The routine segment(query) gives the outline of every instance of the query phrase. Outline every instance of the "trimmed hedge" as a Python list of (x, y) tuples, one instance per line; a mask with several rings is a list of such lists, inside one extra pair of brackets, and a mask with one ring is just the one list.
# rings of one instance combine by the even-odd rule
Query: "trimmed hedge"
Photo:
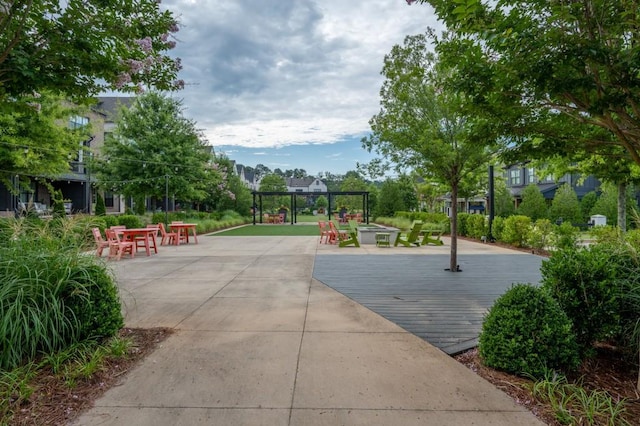
[(487, 366), (520, 375), (528, 375), (538, 378), (543, 377), (546, 369), (556, 369), (564, 371), (576, 369), (580, 362), (579, 352), (571, 322), (559, 305), (545, 290), (529, 284), (516, 284), (498, 299), (485, 317), (479, 339), (479, 353)]

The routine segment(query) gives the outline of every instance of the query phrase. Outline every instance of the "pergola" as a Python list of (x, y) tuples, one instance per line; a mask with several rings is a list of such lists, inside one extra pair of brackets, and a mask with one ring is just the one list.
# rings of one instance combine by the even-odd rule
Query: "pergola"
[(362, 196), (363, 219), (368, 225), (369, 221), (369, 191), (338, 191), (316, 192), (290, 192), (268, 191), (253, 191), (253, 224), (257, 224), (256, 215), (258, 215), (259, 223), (263, 223), (263, 196), (290, 196), (290, 222), (293, 226), (297, 221), (297, 213), (296, 196), (318, 196), (323, 195), (327, 197), (328, 201), (328, 206), (327, 215), (331, 218), (331, 209), (333, 197), (346, 195), (353, 196), (353, 195)]

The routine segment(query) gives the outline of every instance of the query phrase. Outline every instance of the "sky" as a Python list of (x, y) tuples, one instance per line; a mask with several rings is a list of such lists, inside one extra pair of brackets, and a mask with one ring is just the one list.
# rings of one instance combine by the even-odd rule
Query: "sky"
[(406, 36), (425, 32), (428, 27), (442, 28), (428, 5), (407, 5), (405, 0), (225, 0), (163, 0), (161, 7), (170, 10), (178, 20), (177, 46), (169, 54), (180, 58), (183, 66), (179, 78), (185, 80), (186, 88), (174, 96), (182, 99), (185, 117), (194, 120), (216, 152), (223, 153), (238, 163), (253, 167), (260, 163), (272, 169), (305, 169), (309, 175), (316, 176), (320, 172), (343, 174), (356, 168), (356, 162), (365, 163), (375, 156), (362, 148), (360, 141), (370, 130), (368, 122), (379, 110), (379, 92), (383, 82), (381, 73), (384, 57), (395, 44), (401, 44)]

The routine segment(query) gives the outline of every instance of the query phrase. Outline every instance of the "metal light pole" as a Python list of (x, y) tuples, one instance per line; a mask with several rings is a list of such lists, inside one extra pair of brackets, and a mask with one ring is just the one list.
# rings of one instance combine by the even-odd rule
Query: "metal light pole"
[(168, 206), (169, 180), (169, 176), (167, 173), (165, 176), (165, 226), (168, 226)]

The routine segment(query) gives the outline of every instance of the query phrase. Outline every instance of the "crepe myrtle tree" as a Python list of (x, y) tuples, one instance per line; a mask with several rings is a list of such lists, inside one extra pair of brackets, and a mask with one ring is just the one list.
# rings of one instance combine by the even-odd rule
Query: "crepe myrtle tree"
[[(381, 111), (370, 120), (371, 134), (361, 141), (367, 150), (376, 152), (390, 161), (398, 172), (408, 169), (416, 170), (427, 179), (445, 184), (451, 192), (452, 200), (457, 200), (460, 186), (467, 176), (487, 164), (492, 152), (491, 148), (493, 144), (488, 136), (476, 132), (473, 111), (465, 107), (465, 97), (442, 83), (456, 70), (441, 65), (436, 54), (431, 52), (430, 44), (437, 41), (433, 33), (406, 37), (403, 46), (396, 45), (385, 58), (382, 73), (385, 78), (381, 91)], [(457, 202), (451, 211), (451, 250), (449, 271), (457, 271)]]
[(165, 90), (181, 89), (185, 83), (176, 77), (181, 67), (179, 59), (168, 56), (166, 52), (175, 46), (174, 34), (179, 30), (177, 21), (170, 11), (161, 10), (159, 0), (70, 0), (62, 2), (58, 0), (16, 0), (12, 1), (0, 1), (0, 102), (14, 101), (17, 96), (48, 90), (65, 94), (77, 100), (94, 96), (106, 90), (116, 90), (126, 92), (139, 92), (147, 87)]

